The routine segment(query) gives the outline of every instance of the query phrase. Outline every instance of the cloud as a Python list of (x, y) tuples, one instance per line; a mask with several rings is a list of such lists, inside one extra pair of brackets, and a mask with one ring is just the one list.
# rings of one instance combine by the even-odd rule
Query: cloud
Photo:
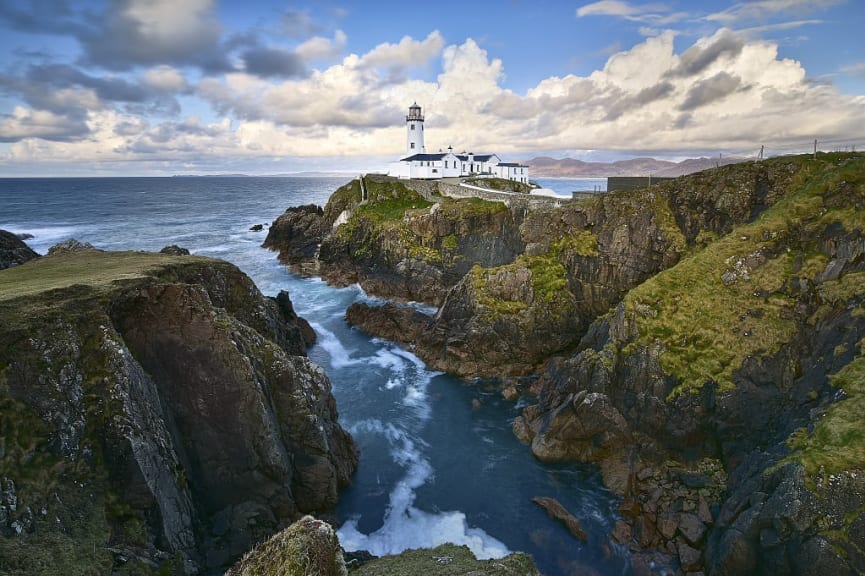
[(307, 72), (303, 61), (295, 52), (279, 48), (253, 48), (244, 52), (241, 57), (245, 65), (245, 69), (248, 73), (267, 78), (285, 78), (305, 76)]
[(297, 39), (304, 38), (318, 34), (321, 30), (321, 28), (306, 11), (286, 9), (281, 18), (281, 28), (283, 33), (288, 37)]
[(647, 22), (659, 25), (668, 25), (690, 17), (684, 12), (671, 12), (669, 7), (664, 4), (648, 4), (636, 5), (623, 0), (602, 0), (578, 8), (576, 13), (577, 17), (596, 16), (608, 16), (617, 17), (636, 22)]
[(14, 108), (11, 114), (0, 116), (0, 142), (14, 142), (29, 138), (39, 138), (44, 140), (66, 142), (75, 140), (89, 134), (89, 129), (85, 121), (43, 110), (33, 110), (18, 106)]
[(129, 70), (137, 66), (166, 65), (195, 65), (214, 72), (229, 70), (230, 66), (219, 44), (222, 29), (214, 14), (215, 8), (213, 0), (186, 0), (180, 3), (173, 0), (119, 0), (109, 3), (105, 12), (91, 18), (91, 28), (78, 35), (88, 63), (116, 71)]
[(724, 56), (731, 59), (739, 55), (744, 45), (744, 39), (739, 35), (727, 29), (722, 28), (709, 38), (700, 40), (682, 54), (679, 67), (671, 73), (683, 76), (692, 76), (700, 73)]
[(759, 0), (755, 1), (740, 2), (727, 9), (707, 15), (705, 19), (712, 22), (718, 22), (725, 25), (730, 25), (743, 22), (758, 22), (779, 16), (786, 16), (792, 14), (799, 15), (811, 13), (842, 3), (846, 0)]
[[(407, 106), (415, 100), (425, 108), (427, 149), (454, 148), (497, 153), (505, 159), (520, 159), (542, 150), (680, 151), (699, 150), (757, 150), (762, 143), (771, 148), (794, 148), (815, 138), (836, 140), (865, 132), (864, 97), (840, 94), (832, 85), (811, 83), (800, 62), (779, 57), (777, 44), (724, 29), (677, 49), (675, 32), (666, 31), (610, 56), (603, 67), (587, 75), (549, 76), (522, 94), (504, 88), (505, 63), (491, 56), (473, 39), (445, 46), (440, 34), (376, 46), (364, 54), (349, 54), (322, 69), (306, 64), (306, 75), (265, 77), (242, 70), (199, 78), (191, 87), (178, 66), (153, 66), (140, 73), (99, 76), (70, 67), (46, 68), (28, 78), (0, 77), (0, 86), (26, 96), (27, 105), (0, 121), (10, 157), (25, 159), (130, 162), (182, 162), (233, 165), (243, 159), (263, 163), (265, 159), (386, 156), (394, 158), (405, 152), (404, 119)], [(144, 120), (135, 110), (184, 89), (195, 99), (206, 102), (220, 121), (207, 123), (193, 117)], [(435, 78), (418, 79), (406, 73), (394, 76), (392, 70), (409, 70), (420, 63), (437, 71)], [(253, 36), (236, 45), (240, 55), (261, 48)], [(303, 60), (299, 46), (293, 53)], [(851, 63), (850, 74), (860, 69)]]
[(444, 39), (437, 30), (432, 32), (423, 41), (418, 41), (408, 36), (403, 37), (398, 44), (386, 43), (380, 44), (361, 58), (359, 62), (359, 67), (372, 68), (405, 68), (415, 66), (422, 66), (440, 54), (444, 44)]
[(846, 65), (841, 68), (841, 72), (852, 75), (857, 76), (861, 76), (865, 75), (865, 61), (861, 61), (852, 64)]
[(173, 67), (162, 65), (146, 70), (143, 75), (143, 82), (148, 86), (155, 90), (170, 93), (176, 93), (180, 94), (189, 92), (190, 86), (187, 80), (180, 71)]
[(683, 111), (690, 111), (715, 101), (722, 99), (735, 91), (741, 86), (741, 79), (725, 72), (720, 72), (712, 77), (698, 82), (691, 87), (688, 91), (684, 101), (680, 104), (679, 109)]
[(296, 48), (296, 53), (303, 61), (308, 63), (315, 60), (329, 60), (340, 56), (345, 48), (347, 37), (343, 31), (337, 30), (334, 35), (333, 39), (316, 36), (308, 39)]
[(80, 21), (80, 16), (73, 11), (68, 0), (31, 0), (27, 2), (0, 2), (0, 19), (9, 23), (12, 29), (22, 32), (30, 32), (56, 34), (81, 33), (83, 27)]

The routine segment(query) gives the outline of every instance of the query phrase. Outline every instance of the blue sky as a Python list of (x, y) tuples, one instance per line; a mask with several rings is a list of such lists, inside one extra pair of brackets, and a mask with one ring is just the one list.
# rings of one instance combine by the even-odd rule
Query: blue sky
[(506, 159), (526, 160), (539, 155), (605, 160), (647, 155), (668, 158), (723, 154), (754, 154), (763, 144), (769, 154), (805, 151), (816, 137), (824, 149), (865, 148), (865, 6), (857, 0), (657, 1), (558, 2), (549, 0), (484, 2), (302, 2), (187, 0), (0, 0), (0, 176), (222, 173), (276, 173), (306, 170), (375, 170), (404, 153), (404, 114), (414, 100), (425, 108), (427, 147), (497, 153)]

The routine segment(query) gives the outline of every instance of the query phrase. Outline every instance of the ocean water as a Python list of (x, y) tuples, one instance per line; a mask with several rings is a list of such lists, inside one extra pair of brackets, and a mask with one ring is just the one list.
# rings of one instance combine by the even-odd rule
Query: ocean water
[[(319, 336), (309, 354), (330, 377), (343, 425), (353, 434), (361, 450), (361, 460), (351, 487), (343, 491), (337, 511), (340, 540), (346, 549), (366, 549), (378, 555), (451, 542), (466, 544), (481, 558), (495, 558), (517, 550), (531, 553), (544, 574), (628, 574), (626, 552), (608, 542), (618, 503), (601, 485), (597, 472), (589, 466), (540, 464), (511, 433), (511, 423), (521, 408), (507, 401), (482, 382), (469, 382), (428, 369), (417, 357), (387, 341), (371, 338), (346, 325), (343, 319), (346, 307), (357, 300), (373, 300), (358, 286), (336, 289), (317, 279), (304, 279), (292, 274), (277, 262), (275, 254), (261, 248), (267, 225), (288, 207), (312, 202), (323, 206), (332, 191), (351, 178), (180, 177), (148, 178), (0, 179), (0, 229), (34, 235), (27, 243), (41, 254), (54, 244), (72, 237), (106, 250), (157, 250), (171, 243), (186, 247), (196, 254), (227, 259), (242, 268), (266, 295), (288, 289), (297, 312), (309, 320)], [(581, 521), (589, 536), (588, 543), (579, 542), (530, 501), (536, 495), (556, 498)], [(254, 224), (266, 224), (263, 233), (248, 230)], [(567, 193), (572, 182), (564, 182), (560, 192)]]

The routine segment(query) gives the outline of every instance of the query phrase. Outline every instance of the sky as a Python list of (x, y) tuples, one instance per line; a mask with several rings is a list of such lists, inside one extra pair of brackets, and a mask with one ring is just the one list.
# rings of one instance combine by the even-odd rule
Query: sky
[(865, 2), (858, 0), (651, 1), (605, 0), (595, 2), (536, 0), (401, 2), (390, 1), (156, 0), (0, 0), (0, 176), (150, 175), (382, 170), (405, 153), (405, 114), (414, 101), (424, 108), (426, 149), (496, 153), (506, 161), (525, 161), (538, 156), (604, 161), (643, 156), (672, 159), (719, 154), (753, 156), (764, 146), (767, 155), (809, 151), (816, 139), (821, 150), (865, 149)]

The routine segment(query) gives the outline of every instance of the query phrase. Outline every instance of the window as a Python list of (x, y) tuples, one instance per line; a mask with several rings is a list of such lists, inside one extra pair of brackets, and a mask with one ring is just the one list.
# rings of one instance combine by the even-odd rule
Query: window
[(415, 148), (415, 143), (413, 142), (410, 143), (410, 148), (413, 149)]
[(411, 130), (415, 130), (415, 125), (413, 124), (411, 124), (410, 127)]

